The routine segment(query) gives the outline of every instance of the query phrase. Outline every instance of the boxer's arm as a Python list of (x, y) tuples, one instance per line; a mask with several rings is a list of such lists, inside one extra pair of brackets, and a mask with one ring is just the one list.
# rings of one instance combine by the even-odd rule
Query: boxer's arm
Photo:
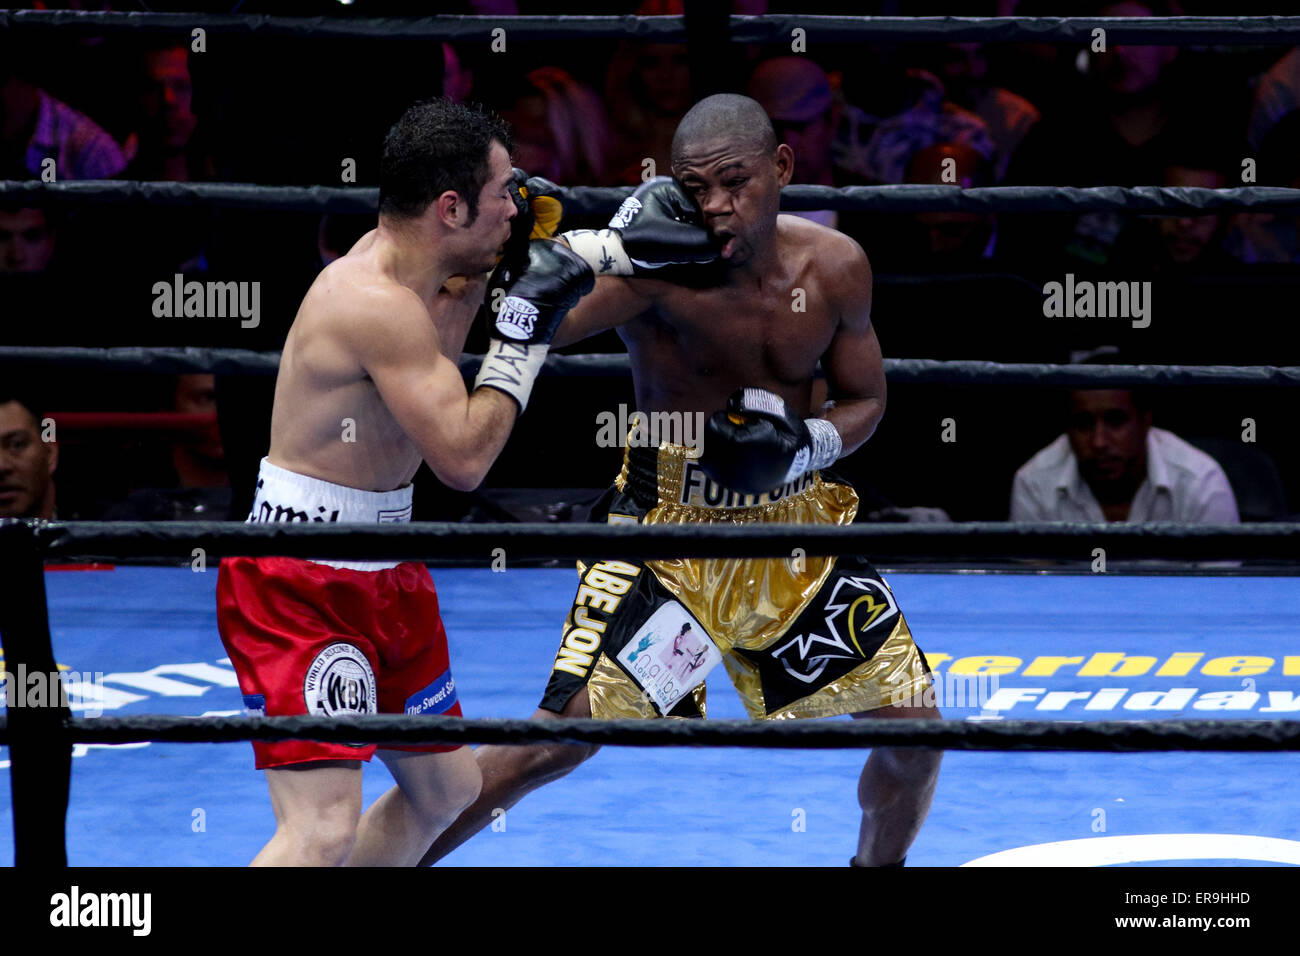
[(886, 383), (880, 346), (870, 318), (872, 297), (872, 274), (866, 255), (854, 240), (843, 237), (850, 246), (842, 263), (833, 270), (838, 288), (833, 289), (841, 303), (838, 328), (822, 360), (830, 397), (835, 405), (825, 417), (837, 427), (843, 442), (842, 455), (846, 455), (862, 445), (874, 432), (884, 413), (886, 394)]
[(480, 389), (468, 394), (459, 368), (442, 353), (439, 338), (426, 309), (415, 297), (398, 291), (373, 295), (371, 315), (350, 322), (349, 345), (380, 393), (386, 407), (444, 485), (467, 492), (479, 485), (505, 443), (519, 411), (515, 400), (496, 389)]
[(627, 323), (651, 308), (653, 299), (643, 291), (646, 284), (656, 280), (631, 280), (619, 277), (603, 277), (597, 279), (593, 290), (582, 298), (566, 316), (551, 344), (552, 349), (558, 348)]

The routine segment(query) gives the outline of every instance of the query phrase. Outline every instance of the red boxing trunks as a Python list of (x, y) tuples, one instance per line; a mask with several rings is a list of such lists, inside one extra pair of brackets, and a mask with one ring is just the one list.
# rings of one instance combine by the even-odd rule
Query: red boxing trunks
[[(217, 584), (218, 625), (223, 643), (237, 673), (247, 713), (277, 716), (385, 713), (461, 716), (433, 579), (424, 564), (376, 562), (363, 565), (373, 570), (357, 570), (343, 562), (323, 563), (287, 557), (237, 558), (222, 561)], [(409, 520), (411, 488), (385, 493), (365, 492), (305, 477), (263, 461), (251, 522), (262, 513), (283, 516), (261, 520), (312, 520), (297, 516), (321, 513), (336, 521)], [(295, 741), (253, 743), (257, 769), (322, 760), (370, 760), (377, 746)], [(391, 748), (419, 752), (448, 752), (457, 747), (429, 745)]]

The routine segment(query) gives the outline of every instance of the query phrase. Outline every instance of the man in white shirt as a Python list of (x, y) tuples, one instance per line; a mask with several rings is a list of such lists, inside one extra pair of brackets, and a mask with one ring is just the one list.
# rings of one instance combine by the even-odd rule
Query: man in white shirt
[(1011, 521), (1163, 521), (1228, 524), (1240, 522), (1236, 501), (1224, 471), (1214, 459), (1166, 430), (1151, 427), (1151, 410), (1143, 393), (1124, 390), (1082, 390), (1070, 392), (1067, 432), (1032, 457), (1014, 476), (1011, 505)]

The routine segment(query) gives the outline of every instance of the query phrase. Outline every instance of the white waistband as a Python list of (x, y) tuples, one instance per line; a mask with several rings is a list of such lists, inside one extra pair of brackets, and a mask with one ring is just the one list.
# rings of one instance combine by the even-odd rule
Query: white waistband
[[(262, 458), (254, 500), (247, 523), (298, 522), (331, 523), (381, 523), (410, 522), (412, 513), (413, 490), (411, 485), (388, 492), (372, 492), (336, 484), (281, 468)], [(363, 571), (373, 571), (396, 567), (401, 561), (358, 562), (320, 560), (313, 562), (331, 567)]]

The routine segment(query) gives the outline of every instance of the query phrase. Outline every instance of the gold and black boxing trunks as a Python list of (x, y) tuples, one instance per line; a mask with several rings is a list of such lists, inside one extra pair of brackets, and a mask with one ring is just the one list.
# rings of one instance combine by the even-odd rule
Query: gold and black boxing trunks
[[(930, 674), (890, 589), (866, 560), (856, 556), (824, 558), (797, 556), (786, 559), (694, 559), (639, 562), (588, 560), (578, 562), (579, 584), (541, 707), (558, 713), (586, 685), (593, 717), (704, 717), (706, 674), (721, 660), (752, 718), (809, 718), (870, 711), (912, 698), (930, 685)], [(594, 508), (591, 520), (616, 524), (800, 523), (846, 525), (857, 515), (858, 499), (851, 485), (827, 473), (813, 473), (763, 495), (742, 494), (717, 485), (700, 470), (696, 450), (664, 443), (657, 448), (628, 448), (620, 475)]]

